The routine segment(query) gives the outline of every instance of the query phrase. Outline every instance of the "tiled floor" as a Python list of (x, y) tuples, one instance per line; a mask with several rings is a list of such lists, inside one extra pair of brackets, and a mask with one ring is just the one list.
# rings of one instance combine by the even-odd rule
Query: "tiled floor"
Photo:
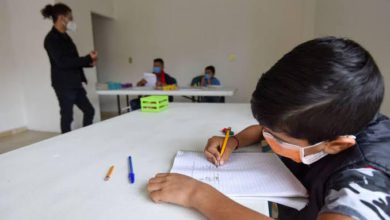
[(0, 138), (0, 154), (13, 150), (32, 144), (52, 137), (53, 137), (60, 134), (56, 133), (50, 132), (44, 132), (27, 130), (23, 132), (8, 136)]
[[(0, 154), (20, 148), (40, 141), (59, 135), (59, 133), (49, 132), (44, 132), (28, 130), (27, 131), (4, 137), (0, 137)], [(102, 111), (101, 116), (102, 121), (117, 116), (117, 112), (103, 112)]]
[(118, 113), (116, 112), (101, 112), (101, 119), (102, 121), (105, 120), (118, 116)]

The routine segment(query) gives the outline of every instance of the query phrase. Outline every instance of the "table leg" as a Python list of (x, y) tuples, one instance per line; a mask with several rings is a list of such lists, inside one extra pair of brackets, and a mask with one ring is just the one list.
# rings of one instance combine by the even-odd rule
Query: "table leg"
[(129, 95), (126, 95), (127, 109), (128, 107), (127, 111), (130, 112), (130, 101), (129, 103), (130, 99), (129, 101)]
[(121, 96), (117, 95), (117, 103), (118, 111), (118, 115), (121, 115), (121, 110), (120, 97)]

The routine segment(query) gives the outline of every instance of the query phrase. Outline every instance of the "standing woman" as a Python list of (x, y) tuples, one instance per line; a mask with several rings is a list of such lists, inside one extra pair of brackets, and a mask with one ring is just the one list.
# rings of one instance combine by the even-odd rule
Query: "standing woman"
[(44, 18), (52, 19), (54, 25), (47, 35), (44, 41), (44, 47), (48, 54), (51, 66), (51, 81), (60, 105), (61, 125), (61, 131), (64, 133), (71, 131), (71, 124), (73, 120), (73, 106), (75, 105), (84, 113), (83, 126), (86, 126), (92, 124), (94, 116), (94, 109), (87, 97), (82, 83), (87, 83), (87, 81), (82, 68), (95, 66), (97, 59), (97, 52), (93, 51), (88, 55), (81, 57), (79, 55), (76, 47), (70, 36), (65, 32), (70, 31), (76, 31), (76, 24), (74, 23), (71, 9), (67, 5), (60, 3), (53, 5), (47, 5), (41, 12)]

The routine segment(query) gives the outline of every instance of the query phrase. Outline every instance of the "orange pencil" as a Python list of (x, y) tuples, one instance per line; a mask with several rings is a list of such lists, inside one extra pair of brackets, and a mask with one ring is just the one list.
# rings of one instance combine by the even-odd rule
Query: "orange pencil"
[(220, 157), (222, 157), (224, 152), (226, 148), (227, 143), (230, 135), (231, 128), (229, 127), (226, 131), (226, 133), (223, 143), (220, 154)]
[(106, 181), (108, 181), (111, 177), (113, 173), (114, 169), (114, 166), (111, 166), (108, 171), (105, 178), (103, 179)]

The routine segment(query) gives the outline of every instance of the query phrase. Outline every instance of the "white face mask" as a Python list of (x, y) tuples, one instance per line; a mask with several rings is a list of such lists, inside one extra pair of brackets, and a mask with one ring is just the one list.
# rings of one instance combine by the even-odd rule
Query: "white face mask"
[(69, 21), (66, 25), (67, 31), (74, 32), (76, 32), (77, 28), (77, 26), (75, 22), (73, 21)]
[(324, 142), (320, 142), (320, 143), (310, 146), (307, 147), (303, 147), (299, 149), (300, 153), (300, 157), (303, 164), (309, 165), (321, 159), (327, 155), (329, 154), (324, 152), (325, 151), (321, 151), (319, 152), (314, 154), (308, 155), (305, 156), (305, 150), (312, 148), (314, 148), (321, 144), (325, 143)]
[[(319, 160), (329, 154), (327, 154), (327, 153), (321, 150), (321, 151), (313, 154), (307, 155), (305, 155), (305, 151), (309, 149), (318, 147), (318, 146), (323, 144), (326, 142), (320, 142), (316, 144), (304, 147), (300, 147), (300, 146), (284, 142), (275, 138), (271, 133), (264, 131), (263, 132), (263, 136), (273, 151), (277, 154), (281, 156), (289, 158), (293, 160), (298, 163), (301, 163), (309, 165)], [(356, 137), (351, 135), (347, 136), (354, 139), (356, 139)]]

